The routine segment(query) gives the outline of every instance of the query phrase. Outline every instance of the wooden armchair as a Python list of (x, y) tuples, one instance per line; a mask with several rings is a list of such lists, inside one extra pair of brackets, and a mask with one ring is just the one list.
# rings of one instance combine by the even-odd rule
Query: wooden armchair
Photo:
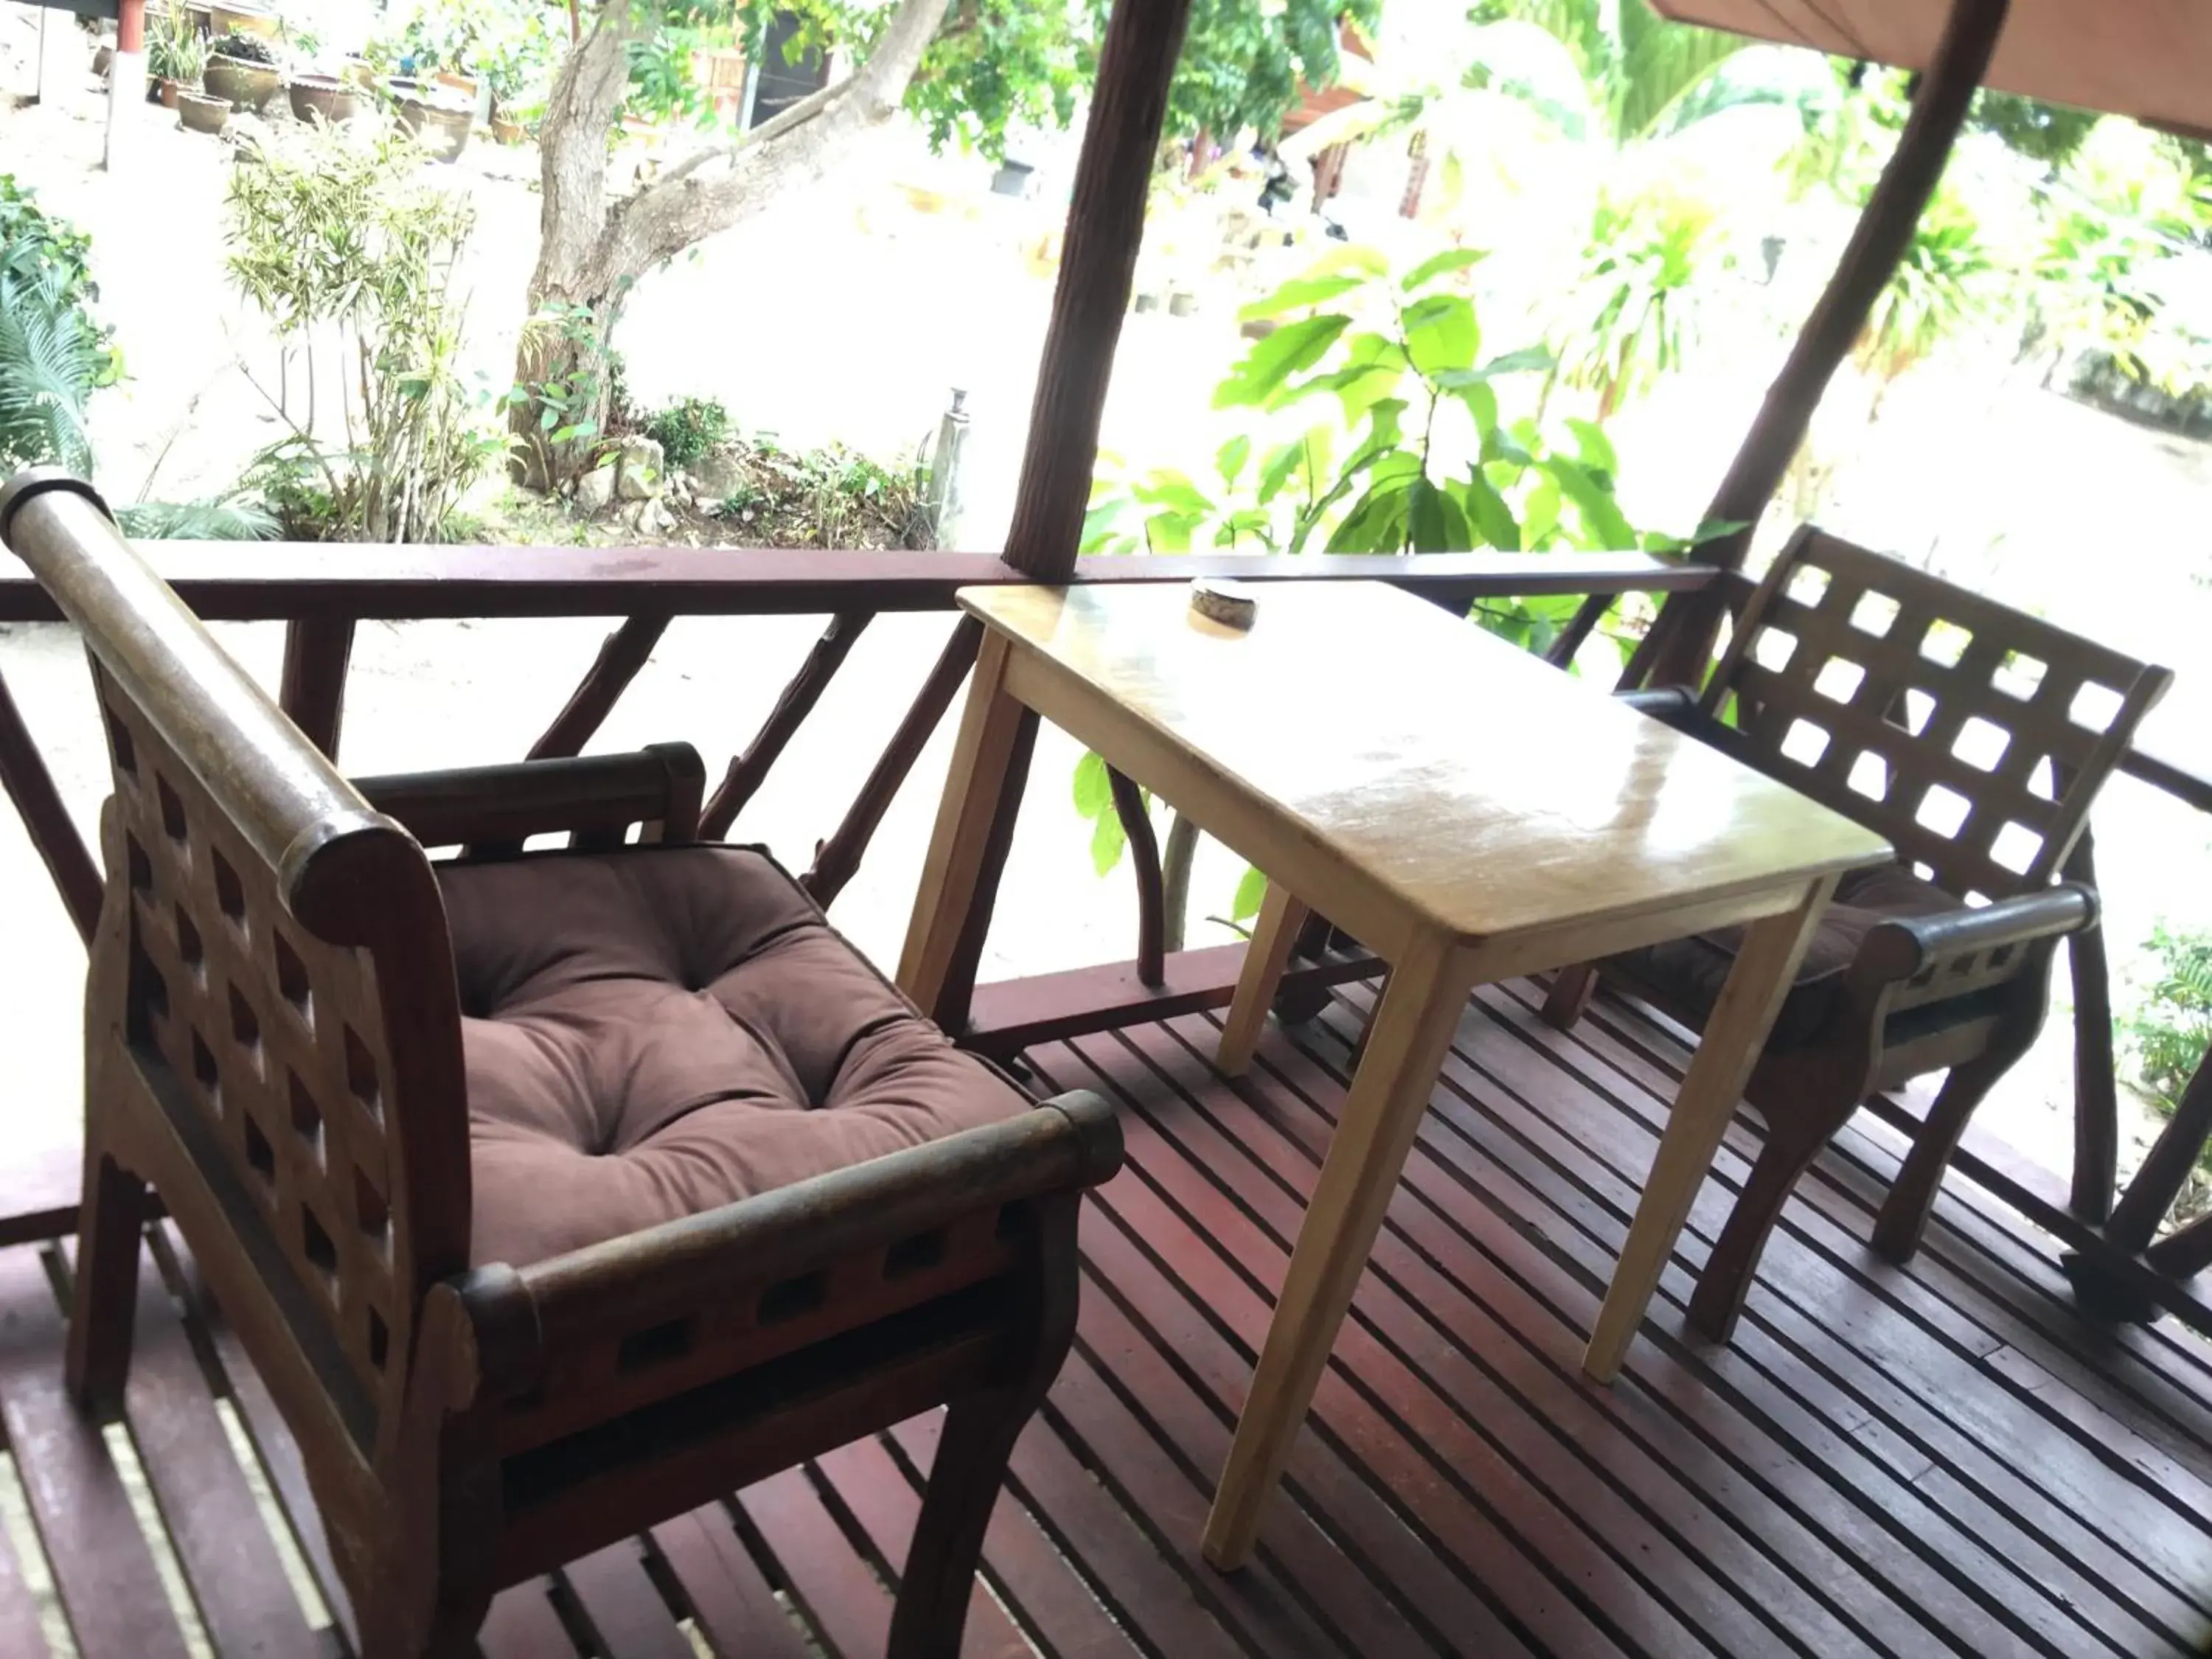
[[(2085, 826), (2092, 802), (2172, 676), (1812, 528), (1800, 531), (1747, 602), (1723, 658), (1700, 693), (1674, 687), (1627, 694), (1642, 708), (1887, 836), (1899, 863), (1845, 878), (1787, 999), (1746, 1093), (1769, 1126), (1765, 1147), (1695, 1288), (1690, 1322), (1717, 1339), (1729, 1335), (1769, 1232), (1799, 1175), (1866, 1096), (1942, 1068), (1949, 1072), (1877, 1220), (1875, 1247), (1899, 1262), (1914, 1254), (1950, 1154), (1975, 1106), (2033, 1041), (2045, 1013), (2051, 956), (2061, 938), (2097, 924), (2097, 895), (2079, 884), (2053, 883)], [(1601, 973), (1692, 1027), (1701, 1027), (1733, 960), (1736, 933), (1727, 929), (1562, 973), (1550, 994), (1545, 1017), (1564, 1030), (1575, 1023)]]
[[(89, 1409), (116, 1409), (129, 1361), (136, 1276), (149, 1188), (165, 1203), (296, 1437), (368, 1659), (465, 1654), (495, 1590), (860, 1435), (950, 1403), (890, 1639), (894, 1656), (954, 1659), (1006, 1458), (1071, 1342), (1078, 1291), (1075, 1224), (1082, 1192), (1118, 1168), (1120, 1132), (1103, 1101), (1076, 1094), (1034, 1108), (1008, 1081), (951, 1045), (836, 936), (797, 888), (757, 851), (692, 844), (703, 775), (688, 748), (348, 783), (233, 663), (71, 480), (26, 477), (0, 495), (0, 532), (83, 633), (111, 746), (114, 791), (101, 819), (106, 883), (87, 993), (87, 1180), (67, 1371)], [(568, 836), (567, 850), (522, 852), (548, 831)], [(471, 849), (434, 866), (423, 843)]]

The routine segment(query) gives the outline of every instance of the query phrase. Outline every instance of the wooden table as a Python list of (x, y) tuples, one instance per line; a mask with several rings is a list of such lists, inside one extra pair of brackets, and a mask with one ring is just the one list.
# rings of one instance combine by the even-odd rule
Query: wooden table
[(1241, 1565), (1369, 1255), (1472, 987), (1737, 923), (1748, 930), (1677, 1100), (1583, 1363), (1601, 1382), (1615, 1376), (1838, 875), (1891, 855), (1881, 838), (1432, 606), (1379, 583), (1269, 586), (1246, 634), (1193, 616), (1182, 589), (997, 587), (958, 595), (988, 628), (899, 970), (900, 984), (925, 1009), (934, 1006), (974, 899), (983, 851), (1026, 709), (1060, 726), (1267, 873), (1270, 890), (1222, 1042), (1224, 1070), (1248, 1061), (1306, 906), (1317, 909), (1386, 960), (1391, 970), (1300, 1235), (1208, 1522), (1206, 1553), (1220, 1568)]

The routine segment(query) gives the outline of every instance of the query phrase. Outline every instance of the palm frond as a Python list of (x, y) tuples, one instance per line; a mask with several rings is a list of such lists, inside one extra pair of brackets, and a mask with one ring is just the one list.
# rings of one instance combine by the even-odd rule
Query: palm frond
[(58, 465), (82, 473), (91, 471), (91, 448), (85, 422), (86, 406), (100, 372), (100, 360), (92, 330), (50, 276), (30, 281), (0, 275), (0, 458), (11, 465)]
[(281, 528), (270, 511), (258, 499), (233, 495), (180, 503), (151, 502), (124, 507), (118, 511), (118, 526), (126, 535), (137, 539), (240, 541), (274, 539)]

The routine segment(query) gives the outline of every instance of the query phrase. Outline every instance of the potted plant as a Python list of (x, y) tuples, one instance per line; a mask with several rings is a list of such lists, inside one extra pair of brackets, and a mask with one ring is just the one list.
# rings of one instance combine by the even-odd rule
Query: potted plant
[(356, 111), (356, 91), (353, 85), (333, 76), (303, 73), (291, 76), (286, 86), (294, 117), (304, 122), (319, 120), (329, 125), (351, 120)]
[(424, 88), (398, 94), (398, 119), (403, 128), (421, 141), (436, 160), (449, 163), (456, 161), (465, 144), (475, 118), (473, 105), (459, 102), (451, 92), (443, 94)]
[(166, 108), (178, 109), (179, 88), (198, 87), (205, 66), (205, 47), (188, 9), (174, 4), (149, 20), (147, 33), (149, 96), (155, 96)]
[(204, 89), (210, 95), (226, 98), (234, 110), (260, 111), (283, 89), (283, 76), (277, 69), (274, 50), (258, 35), (233, 33), (219, 37), (209, 52), (203, 76)]
[(179, 92), (177, 106), (182, 125), (189, 131), (213, 135), (222, 132), (231, 111), (231, 101), (226, 98), (183, 88)]

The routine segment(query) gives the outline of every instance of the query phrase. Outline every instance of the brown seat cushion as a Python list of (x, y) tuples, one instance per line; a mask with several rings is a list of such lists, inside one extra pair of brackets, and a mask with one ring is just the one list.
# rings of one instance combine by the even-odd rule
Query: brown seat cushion
[(702, 846), (446, 865), (439, 869), (455, 951), (471, 1111), (474, 1262), (526, 1264), (1020, 1113), (1030, 1103), (981, 1061), (958, 1051), (838, 936), (797, 886), (762, 854)]
[[(1887, 919), (1942, 914), (1962, 908), (1962, 901), (1917, 878), (1905, 866), (1893, 864), (1846, 874), (1802, 959), (1792, 988), (1775, 1021), (1767, 1045), (1771, 1050), (1803, 1046), (1820, 1036), (1839, 1003), (1845, 976), (1868, 932)], [(1651, 988), (1702, 1026), (1733, 967), (1744, 929), (1732, 927), (1626, 953), (1607, 963)]]

